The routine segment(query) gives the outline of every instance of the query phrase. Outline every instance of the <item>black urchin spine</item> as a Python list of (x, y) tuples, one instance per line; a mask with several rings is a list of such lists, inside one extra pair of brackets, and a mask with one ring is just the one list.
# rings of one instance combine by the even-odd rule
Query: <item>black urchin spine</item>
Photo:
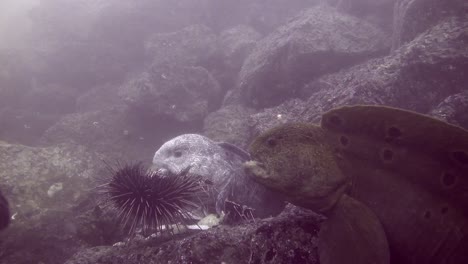
[(118, 219), (128, 228), (130, 233), (134, 233), (137, 228), (141, 227), (144, 233), (151, 230), (161, 231), (164, 229), (170, 229), (171, 225), (187, 224), (191, 219), (189, 212), (202, 206), (201, 197), (206, 194), (200, 184), (199, 178), (193, 175), (189, 175), (185, 172), (178, 175), (166, 175), (162, 176), (155, 173), (147, 173), (147, 171), (141, 163), (122, 166), (118, 169), (112, 169), (112, 176), (109, 181), (101, 186), (102, 191), (106, 196), (106, 201), (110, 203), (110, 206), (116, 210)]

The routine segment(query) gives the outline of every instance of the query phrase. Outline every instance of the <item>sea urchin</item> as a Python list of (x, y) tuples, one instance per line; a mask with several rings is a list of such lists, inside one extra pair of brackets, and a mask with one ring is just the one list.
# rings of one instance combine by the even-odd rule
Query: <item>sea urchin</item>
[(122, 222), (124, 226), (129, 228), (129, 232), (132, 233), (140, 226), (145, 234), (147, 230), (155, 230), (160, 231), (174, 224), (186, 224), (191, 218), (189, 212), (202, 206), (201, 197), (204, 194), (197, 176), (189, 175), (185, 172), (178, 175), (159, 175), (156, 173), (147, 173), (147, 171), (141, 163), (119, 166), (119, 169), (111, 169), (112, 176), (105, 184), (101, 185), (101, 192), (106, 195), (106, 200), (112, 208), (116, 209), (118, 218)]

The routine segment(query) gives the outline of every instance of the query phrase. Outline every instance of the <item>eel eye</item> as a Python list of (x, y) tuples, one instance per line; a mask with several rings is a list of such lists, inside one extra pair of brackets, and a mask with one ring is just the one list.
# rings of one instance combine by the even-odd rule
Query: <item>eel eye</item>
[(267, 141), (268, 146), (273, 147), (277, 145), (277, 141), (275, 139), (271, 138), (270, 137)]
[(174, 157), (178, 158), (182, 156), (182, 152), (180, 151), (175, 151), (174, 153)]

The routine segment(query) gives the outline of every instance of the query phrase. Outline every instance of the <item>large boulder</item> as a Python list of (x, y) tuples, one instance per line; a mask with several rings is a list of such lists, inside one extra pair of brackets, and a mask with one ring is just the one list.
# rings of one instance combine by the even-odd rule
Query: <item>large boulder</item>
[(46, 130), (40, 139), (41, 145), (48, 146), (68, 142), (73, 142), (87, 147), (106, 156), (108, 160), (132, 160), (149, 161), (154, 152), (160, 144), (177, 134), (198, 132), (202, 129), (203, 120), (208, 113), (212, 111), (220, 100), (220, 90), (218, 84), (207, 70), (201, 67), (190, 66), (186, 67), (169, 64), (155, 64), (147, 70), (120, 86), (109, 84), (95, 87), (78, 98), (77, 103), (78, 112), (66, 115), (55, 124)]
[(23, 94), (18, 105), (16, 107), (32, 112), (36, 112), (44, 114), (61, 115), (74, 112), (76, 104), (76, 98), (79, 92), (71, 88), (55, 84), (41, 85), (37, 84), (33, 84), (30, 89)]
[(295, 208), (291, 208), (277, 217), (248, 222), (234, 226), (222, 226), (195, 233), (191, 232), (170, 237), (151, 238), (146, 240), (133, 240), (123, 245), (114, 247), (106, 246), (96, 247), (80, 251), (67, 261), (66, 264), (117, 263), (125, 263), (129, 264), (144, 263), (255, 263), (263, 264), (272, 263), (305, 263), (318, 264), (317, 241), (317, 234), (321, 219), (316, 214)]
[(251, 106), (258, 108), (278, 105), (289, 98), (298, 97), (297, 90), (308, 82), (320, 76), (352, 65), (374, 56), (384, 54), (388, 49), (386, 42), (386, 36), (376, 27), (355, 17), (340, 13), (333, 8), (326, 6), (319, 6), (310, 9), (297, 16), (284, 26), (280, 28), (258, 43), (256, 48), (243, 65), (239, 78), (239, 88), (243, 99)]
[(250, 138), (252, 139), (262, 133), (276, 126), (287, 123), (300, 122), (307, 122), (308, 120), (305, 114), (308, 110), (307, 104), (303, 100), (297, 99), (291, 99), (275, 107), (263, 109), (263, 110), (250, 116), (249, 124), (251, 128)]
[(229, 105), (209, 114), (204, 120), (203, 134), (211, 139), (215, 141), (226, 142), (233, 144), (242, 148), (246, 148), (248, 145), (248, 139), (250, 138), (249, 123), (249, 116), (254, 113), (254, 110), (240, 105)]
[(438, 105), (429, 112), (429, 114), (450, 123), (455, 124), (468, 129), (468, 90), (463, 91), (463, 92), (449, 96)]
[(19, 264), (40, 263), (61, 264), (77, 252), (86, 248), (105, 244), (106, 245), (123, 240), (123, 235), (116, 221), (109, 216), (104, 220), (90, 214), (84, 213), (77, 211), (78, 206), (65, 210), (59, 210), (51, 209), (40, 215), (30, 216), (27, 221), (23, 221), (19, 224), (10, 225), (7, 229), (2, 232), (2, 241), (0, 248), (2, 255), (1, 263), (15, 263)]
[(238, 26), (222, 31), (219, 36), (218, 45), (220, 63), (218, 63), (218, 67), (213, 67), (210, 70), (220, 83), (221, 86), (224, 91), (234, 88), (239, 72), (245, 60), (255, 47), (257, 42), (261, 39), (261, 35), (251, 27), (246, 25), (238, 25)]
[(0, 62), (1, 60), (0, 69), (0, 108), (8, 106), (16, 106), (20, 101), (24, 93), (30, 89), (31, 85), (31, 79), (30, 70), (26, 62), (18, 50), (8, 49), (0, 49)]
[(31, 146), (38, 144), (43, 133), (56, 122), (60, 119), (61, 116), (57, 114), (42, 113), (8, 106), (9, 107), (0, 108), (0, 140)]
[(248, 55), (252, 52), (255, 47), (256, 43), (261, 39), (262, 35), (253, 29), (253, 28), (246, 25), (240, 25), (221, 32), (219, 39), (219, 49), (221, 49), (222, 55), (228, 68), (240, 70), (244, 62)]
[(81, 113), (102, 110), (118, 107), (124, 104), (123, 100), (118, 96), (118, 89), (119, 85), (111, 84), (105, 84), (96, 86), (85, 92), (76, 97), (76, 111)]
[(41, 145), (50, 146), (70, 142), (84, 146), (104, 156), (106, 161), (112, 161), (117, 160), (126, 161), (137, 160), (145, 162), (150, 162), (151, 158), (158, 146), (177, 132), (177, 126), (161, 120), (155, 120), (148, 117), (143, 113), (140, 114), (131, 112), (125, 107), (116, 107), (100, 110), (66, 115), (44, 133), (40, 140)]
[(182, 66), (202, 66), (206, 67), (206, 63), (214, 56), (217, 46), (217, 37), (210, 28), (202, 25), (192, 25), (175, 32), (154, 34), (145, 43), (145, 56), (149, 61), (150, 63), (158, 65), (165, 64), (170, 64)]
[(321, 113), (337, 106), (348, 104), (382, 104), (409, 109), (425, 114), (448, 96), (458, 93), (466, 88), (468, 79), (464, 71), (468, 66), (468, 50), (465, 45), (468, 38), (468, 21), (455, 18), (449, 18), (422, 34), (414, 40), (408, 43), (388, 56), (371, 60), (365, 63), (337, 73), (325, 76), (305, 86), (303, 90), (303, 95), (309, 98), (307, 103), (310, 110), (306, 115), (312, 120), (318, 120)]
[(468, 9), (467, 4), (465, 0), (446, 0), (442, 1), (436, 0), (397, 0), (395, 5), (394, 12), (393, 38), (392, 42), (393, 50), (412, 40), (420, 34), (427, 30), (446, 18), (454, 16), (465, 17)]
[(468, 21), (456, 18), (449, 18), (422, 34), (414, 40), (406, 44), (388, 56), (380, 58), (372, 59), (366, 62), (317, 79), (302, 87), (299, 93), (304, 100), (290, 100), (279, 106), (265, 110), (252, 116), (254, 135), (282, 122), (278, 115), (286, 117), (288, 122), (295, 121), (319, 122), (322, 114), (330, 109), (344, 105), (361, 104), (371, 104), (386, 105), (408, 109), (423, 113), (427, 113), (450, 95), (457, 94), (466, 89), (468, 81), (465, 70), (468, 66), (468, 50), (466, 46)]
[[(96, 179), (103, 176), (104, 166), (100, 161), (102, 157), (81, 146), (72, 144), (64, 144), (52, 147), (39, 148), (0, 142), (0, 184), (3, 194), (9, 202), (12, 218), (10, 226), (2, 232), (0, 245), (1, 263), (32, 263), (36, 262), (53, 263), (61, 263), (77, 251), (90, 244), (80, 238), (80, 230), (91, 229), (93, 228), (82, 224), (91, 224), (78, 217), (82, 214), (75, 210), (78, 205), (89, 198), (90, 192)], [(103, 234), (100, 230), (95, 229), (95, 239)]]
[(216, 107), (221, 98), (220, 88), (218, 83), (205, 68), (198, 66), (188, 66), (168, 64), (153, 64), (149, 69), (137, 76), (126, 84), (120, 87), (119, 94), (129, 107), (141, 113), (158, 118), (164, 118), (179, 122), (200, 124), (205, 116)]
[(219, 31), (236, 26), (240, 24), (245, 24), (251, 26), (257, 31), (263, 34), (267, 34), (271, 32), (288, 21), (293, 16), (297, 15), (300, 11), (315, 5), (322, 0), (257, 0), (259, 1), (243, 0), (234, 1), (228, 0), (208, 0), (207, 5), (207, 16), (206, 23), (216, 30)]
[[(35, 145), (44, 131), (58, 120), (62, 115), (75, 111), (75, 102), (78, 91), (65, 86), (54, 84), (41, 84), (31, 77), (30, 73), (22, 61), (12, 62), (13, 58), (8, 56), (4, 57), (0, 54), (0, 60), (4, 59), (5, 64), (0, 67), (0, 139), (11, 142), (29, 145)], [(20, 56), (17, 54), (9, 54), (13, 56)]]
[(387, 32), (392, 32), (393, 8), (397, 0), (324, 0), (329, 4), (337, 8), (339, 11), (347, 13), (363, 19), (382, 28)]
[(99, 161), (103, 157), (88, 151), (85, 147), (72, 144), (65, 144), (43, 148), (12, 144), (0, 141), (0, 176), (4, 194), (9, 198), (12, 214), (17, 214), (16, 220), (26, 219), (32, 215), (42, 213), (48, 209), (66, 209), (70, 205), (85, 198), (93, 178), (103, 166)]

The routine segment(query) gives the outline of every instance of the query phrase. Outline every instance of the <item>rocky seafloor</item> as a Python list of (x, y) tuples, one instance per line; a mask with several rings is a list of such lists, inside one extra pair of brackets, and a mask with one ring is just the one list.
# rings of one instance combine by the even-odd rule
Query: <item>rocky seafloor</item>
[(43, 1), (29, 13), (34, 27), (27, 37), (31, 44), (0, 48), (0, 188), (9, 201), (12, 218), (10, 227), (0, 233), (0, 263), (263, 263), (318, 263), (316, 234), (320, 228), (321, 216), (289, 205), (279, 216), (220, 226), (207, 230), (146, 239), (139, 237), (129, 240), (112, 217), (96, 208), (95, 185), (106, 173), (105, 162), (139, 160), (149, 164), (156, 149), (168, 139), (183, 133), (200, 133), (218, 141), (226, 141), (245, 148), (260, 133), (279, 124), (296, 121), (319, 122), (321, 114), (337, 106), (357, 104), (387, 105), (424, 113), (468, 129), (468, 9), (466, 1), (402, 0), (280, 0), (268, 1), (170, 0), (126, 2), (81, 0), (77, 1)]

